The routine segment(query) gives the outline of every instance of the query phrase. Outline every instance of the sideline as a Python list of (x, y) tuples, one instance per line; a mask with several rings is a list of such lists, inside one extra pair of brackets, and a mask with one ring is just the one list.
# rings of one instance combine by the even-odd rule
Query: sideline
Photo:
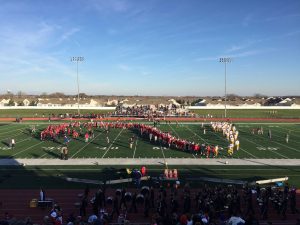
[(229, 165), (233, 165), (266, 166), (300, 166), (300, 159), (259, 159), (247, 158), (241, 159), (231, 158), (233, 159), (224, 158), (220, 159), (216, 158), (207, 159), (191, 158), (136, 158), (86, 158), (75, 158), (67, 160), (53, 159), (28, 159), (25, 158), (21, 159), (0, 159), (0, 166), (26, 166), (67, 165), (119, 165), (160, 165), (160, 166), (166, 162), (170, 165), (194, 165), (198, 166), (207, 165), (223, 165), (225, 169)]

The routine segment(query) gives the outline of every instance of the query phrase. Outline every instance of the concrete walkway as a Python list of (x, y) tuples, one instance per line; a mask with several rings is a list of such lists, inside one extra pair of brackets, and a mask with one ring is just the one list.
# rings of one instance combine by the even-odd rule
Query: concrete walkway
[(87, 165), (164, 165), (166, 161), (168, 165), (198, 165), (196, 166), (205, 165), (238, 165), (271, 166), (300, 166), (300, 159), (212, 159), (174, 158), (167, 159), (159, 158), (141, 158), (137, 159), (119, 158), (85, 158), (83, 159), (71, 159), (67, 160), (53, 159), (0, 159), (0, 166), (17, 165), (39, 166), (56, 165)]

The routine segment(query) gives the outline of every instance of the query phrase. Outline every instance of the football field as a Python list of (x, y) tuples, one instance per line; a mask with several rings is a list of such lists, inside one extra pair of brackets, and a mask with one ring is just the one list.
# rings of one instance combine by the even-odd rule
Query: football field
[[(83, 136), (76, 139), (71, 139), (69, 145), (69, 158), (73, 159), (84, 158), (129, 158), (133, 159), (140, 158), (160, 158), (164, 159), (173, 158), (205, 158), (205, 156), (197, 155), (187, 151), (172, 149), (154, 142), (150, 142), (147, 138), (141, 138), (135, 130), (112, 128), (107, 135), (103, 129), (99, 128), (94, 129), (94, 137), (85, 143)], [(300, 159), (300, 124), (270, 123), (235, 123), (236, 127), (239, 132), (240, 150), (234, 152), (233, 158), (262, 159)], [(55, 141), (49, 140), (41, 141), (39, 137), (39, 132), (46, 128), (50, 124), (46, 123), (36, 123), (32, 124), (26, 123), (23, 124), (11, 123), (0, 124), (0, 156), (3, 160), (4, 158), (23, 159), (51, 159), (60, 157), (60, 151), (63, 144), (63, 138), (61, 137)], [(200, 123), (173, 123), (169, 124), (161, 123), (158, 127), (161, 131), (170, 132), (173, 136), (200, 144), (219, 145), (220, 149), (218, 158), (228, 158), (227, 152), (228, 142), (222, 133), (213, 132), (209, 123), (203, 125)], [(264, 131), (263, 135), (254, 134), (250, 131), (262, 127)], [(16, 146), (13, 150), (9, 146), (10, 138), (14, 138), (16, 142)], [(31, 132), (32, 125), (35, 125), (38, 130), (36, 136), (32, 137)], [(133, 147), (129, 148), (129, 138), (135, 136)], [(267, 134), (270, 129), (272, 136), (270, 140)], [(289, 137), (288, 144), (286, 138), (287, 133)], [(107, 136), (109, 137), (109, 144), (107, 141)]]

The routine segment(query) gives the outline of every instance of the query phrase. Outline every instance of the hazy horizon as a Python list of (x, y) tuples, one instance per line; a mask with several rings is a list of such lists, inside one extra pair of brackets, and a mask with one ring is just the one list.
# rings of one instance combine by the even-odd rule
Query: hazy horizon
[(15, 93), (19, 91), (35, 94), (61, 92), (77, 94), (76, 63), (70, 61), (71, 56), (83, 56), (86, 60), (79, 65), (80, 92), (90, 95), (157, 96), (224, 96), (224, 64), (219, 62), (219, 57), (232, 57), (233, 61), (227, 65), (227, 92), (242, 96), (252, 96), (257, 93), (268, 96), (300, 96), (300, 0), (286, 0), (246, 1), (230, 0), (225, 2), (214, 0), (210, 1), (194, 0), (185, 1), (175, 0), (150, 0), (146, 1), (126, 0), (75, 0), (63, 1), (57, 0), (47, 1), (30, 0), (20, 1), (14, 0), (0, 1), (0, 93), (5, 94), (8, 89)]

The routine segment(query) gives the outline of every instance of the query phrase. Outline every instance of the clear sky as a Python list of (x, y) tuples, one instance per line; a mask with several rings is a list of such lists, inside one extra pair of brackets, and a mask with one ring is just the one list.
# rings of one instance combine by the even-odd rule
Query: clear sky
[(19, 91), (36, 94), (58, 92), (73, 94), (77, 93), (76, 78), (76, 63), (70, 61), (70, 56), (85, 56), (85, 61), (79, 64), (80, 91), (89, 94), (114, 95), (196, 95), (203, 96), (224, 94), (224, 64), (218, 62), (219, 57), (233, 57), (233, 62), (227, 65), (227, 75), (228, 93), (243, 95), (251, 95), (258, 93), (269, 95), (300, 95), (300, 0), (226, 0), (64, 0), (0, 0), (0, 94), (10, 90), (15, 93)]

